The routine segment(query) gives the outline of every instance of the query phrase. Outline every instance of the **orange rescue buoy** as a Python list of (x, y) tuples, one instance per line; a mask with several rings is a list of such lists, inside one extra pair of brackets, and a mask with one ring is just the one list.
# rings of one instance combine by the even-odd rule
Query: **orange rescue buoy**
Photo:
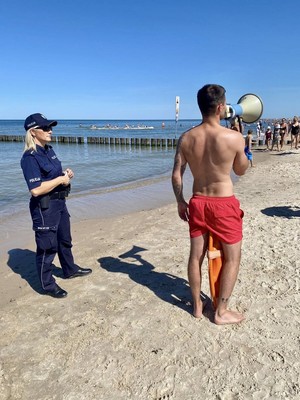
[(222, 249), (220, 242), (210, 231), (209, 234), (209, 238), (207, 255), (208, 259), (208, 265), (209, 279), (211, 296), (215, 310), (217, 307), (219, 294), (220, 280), (220, 274), (223, 262), (223, 258), (221, 249)]

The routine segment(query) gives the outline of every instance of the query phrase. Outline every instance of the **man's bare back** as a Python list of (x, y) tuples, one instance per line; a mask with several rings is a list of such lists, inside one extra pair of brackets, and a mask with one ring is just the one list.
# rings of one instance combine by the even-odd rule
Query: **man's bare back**
[(184, 134), (181, 138), (180, 148), (181, 156), (188, 164), (194, 177), (193, 194), (216, 197), (225, 197), (233, 195), (233, 185), (230, 175), (232, 168), (237, 175), (242, 175), (245, 171), (248, 165), (244, 153), (244, 140), (242, 136), (239, 132), (225, 128), (215, 121), (200, 124)]
[[(238, 274), (241, 253), (242, 223), (242, 212), (239, 208), (239, 204), (233, 195), (233, 186), (230, 174), (232, 170), (238, 175), (243, 175), (248, 167), (248, 160), (244, 152), (245, 143), (241, 133), (224, 127), (220, 125), (220, 120), (225, 117), (226, 103), (225, 90), (221, 85), (208, 84), (198, 91), (197, 98), (198, 104), (203, 117), (203, 122), (198, 126), (186, 132), (180, 137), (174, 159), (174, 164), (172, 176), (172, 185), (177, 202), (179, 218), (189, 222), (191, 242), (190, 255), (188, 265), (188, 275), (193, 301), (193, 315), (198, 318), (202, 315), (203, 306), (200, 298), (202, 277), (201, 268), (206, 253), (208, 242), (208, 233), (213, 229), (215, 234), (219, 234), (223, 252), (223, 261), (219, 297), (215, 317), (215, 324), (229, 324), (241, 322), (244, 318), (242, 314), (228, 309), (228, 300), (232, 293)], [(191, 210), (183, 194), (183, 176), (188, 163), (194, 178), (193, 191), (194, 197), (190, 200)], [(222, 222), (215, 214), (214, 208), (210, 203), (210, 213), (205, 212), (206, 206), (208, 202), (216, 204), (225, 201), (228, 206), (228, 216), (226, 212)], [(198, 195), (198, 200), (192, 199)], [(235, 237), (230, 237), (233, 232)]]

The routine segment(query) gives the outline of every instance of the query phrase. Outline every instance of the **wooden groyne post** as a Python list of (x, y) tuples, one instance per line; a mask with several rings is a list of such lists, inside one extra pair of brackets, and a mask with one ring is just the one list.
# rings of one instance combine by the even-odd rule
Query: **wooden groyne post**
[[(127, 137), (123, 138), (117, 137), (83, 137), (67, 136), (63, 136), (53, 135), (52, 138), (52, 142), (56, 143), (67, 144), (89, 144), (106, 145), (123, 146), (140, 147), (163, 148), (169, 147), (172, 148), (177, 146), (178, 139), (174, 138), (149, 138)], [(21, 135), (0, 135), (0, 142), (24, 142), (25, 136)]]

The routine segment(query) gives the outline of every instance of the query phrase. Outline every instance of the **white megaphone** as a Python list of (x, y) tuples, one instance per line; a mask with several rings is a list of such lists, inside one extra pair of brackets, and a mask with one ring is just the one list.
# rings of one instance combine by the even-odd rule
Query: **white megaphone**
[(263, 104), (261, 99), (257, 95), (253, 94), (245, 94), (238, 100), (238, 104), (233, 105), (229, 104), (226, 104), (225, 118), (226, 120), (236, 118), (234, 117), (240, 116), (243, 122), (248, 123), (253, 123), (259, 120), (263, 112)]

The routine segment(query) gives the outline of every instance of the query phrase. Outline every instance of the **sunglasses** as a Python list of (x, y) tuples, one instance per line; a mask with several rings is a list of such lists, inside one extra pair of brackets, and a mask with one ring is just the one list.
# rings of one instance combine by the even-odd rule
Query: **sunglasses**
[(49, 132), (52, 131), (52, 127), (44, 126), (46, 127), (38, 127), (34, 128), (37, 129), (41, 130), (45, 132)]

